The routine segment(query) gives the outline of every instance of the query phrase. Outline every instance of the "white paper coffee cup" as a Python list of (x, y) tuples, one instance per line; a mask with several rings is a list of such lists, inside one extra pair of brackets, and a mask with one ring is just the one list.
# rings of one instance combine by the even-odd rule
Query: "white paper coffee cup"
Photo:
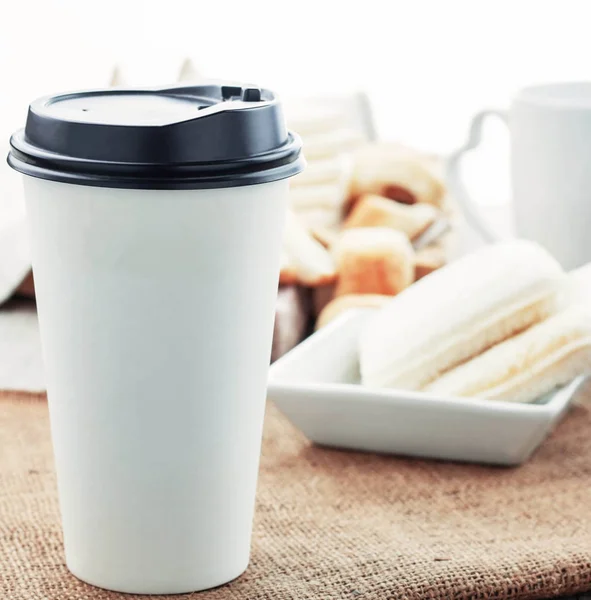
[[(121, 592), (167, 594), (201, 590), (228, 582), (244, 572), (248, 563), (281, 246), (289, 177), (302, 168), (298, 140), (286, 132), (271, 92), (259, 94), (232, 85), (232, 95), (219, 85), (121, 93), (110, 91), (45, 99), (31, 105), (26, 131), (14, 135), (9, 163), (23, 173), (63, 527), (67, 565), (74, 575), (91, 584)], [(42, 127), (57, 126), (60, 135), (83, 135), (99, 146), (92, 157), (85, 156), (79, 139), (68, 152), (68, 139), (57, 141), (57, 150)], [(170, 166), (162, 161), (163, 148), (154, 148), (154, 157), (134, 139), (127, 145), (124, 128), (142, 127), (146, 143), (170, 143)], [(249, 126), (276, 128), (263, 143), (280, 148), (281, 156), (250, 142)], [(185, 103), (204, 101), (212, 103), (195, 117)], [(206, 123), (209, 109), (219, 123)], [(109, 144), (119, 145), (111, 162)], [(246, 112), (260, 112), (254, 122)], [(154, 110), (142, 114), (142, 103)]]

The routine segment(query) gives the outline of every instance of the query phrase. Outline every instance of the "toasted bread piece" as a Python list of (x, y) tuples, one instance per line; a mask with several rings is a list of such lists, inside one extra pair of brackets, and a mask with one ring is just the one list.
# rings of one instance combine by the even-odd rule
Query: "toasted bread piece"
[(414, 278), (414, 252), (407, 236), (401, 232), (386, 228), (359, 228), (344, 230), (333, 249), (338, 272), (338, 280), (336, 290), (336, 296), (348, 294), (372, 294), (395, 295), (410, 285)]
[(334, 262), (328, 251), (316, 240), (293, 212), (289, 210), (284, 237), (284, 245), (280, 283), (298, 283), (313, 286), (321, 285), (333, 282), (337, 276)]
[(566, 276), (557, 261), (538, 244), (522, 240), (515, 240), (488, 246), (449, 264), (412, 285), (369, 320), (360, 337), (360, 364), (363, 383), (373, 387), (389, 387), (403, 389), (421, 389), (450, 369), (482, 352), (488, 348), (545, 319), (556, 310), (558, 293), (564, 287)]
[(376, 294), (347, 294), (349, 295), (338, 296), (328, 303), (321, 312), (316, 322), (316, 329), (323, 327), (346, 310), (358, 308), (381, 308), (387, 301), (391, 300), (391, 296)]
[(530, 402), (578, 376), (591, 372), (591, 309), (584, 305), (569, 307), (521, 333), (493, 347), (472, 359), (449, 371), (425, 387), (425, 391), (448, 396), (466, 396), (518, 402)]
[(406, 205), (375, 194), (363, 194), (343, 223), (343, 228), (374, 227), (386, 227), (401, 231), (413, 240), (434, 223), (440, 213), (435, 207), (427, 204)]

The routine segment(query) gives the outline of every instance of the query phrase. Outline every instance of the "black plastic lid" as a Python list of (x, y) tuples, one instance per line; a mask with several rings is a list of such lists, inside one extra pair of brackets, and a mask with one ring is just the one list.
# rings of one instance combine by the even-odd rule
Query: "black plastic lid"
[(8, 162), (15, 170), (38, 178), (84, 185), (121, 188), (164, 189), (191, 189), (242, 186), (279, 180), (298, 174), (304, 167), (300, 137), (287, 131), (279, 102), (271, 91), (247, 85), (208, 83), (199, 85), (141, 89), (109, 89), (71, 93), (42, 98), (30, 104), (25, 128), (12, 135)]

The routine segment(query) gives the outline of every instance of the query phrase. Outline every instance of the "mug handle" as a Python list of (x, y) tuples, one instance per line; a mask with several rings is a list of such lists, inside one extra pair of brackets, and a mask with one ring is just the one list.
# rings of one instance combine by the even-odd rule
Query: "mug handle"
[(488, 244), (502, 239), (489, 225), (483, 216), (480, 209), (467, 192), (460, 173), (461, 162), (464, 154), (476, 148), (482, 140), (482, 127), (485, 120), (489, 117), (498, 117), (508, 126), (508, 115), (506, 111), (498, 110), (485, 110), (476, 114), (472, 119), (467, 140), (462, 146), (449, 157), (446, 168), (447, 180), (452, 197), (456, 198), (462, 209), (468, 222), (482, 237)]

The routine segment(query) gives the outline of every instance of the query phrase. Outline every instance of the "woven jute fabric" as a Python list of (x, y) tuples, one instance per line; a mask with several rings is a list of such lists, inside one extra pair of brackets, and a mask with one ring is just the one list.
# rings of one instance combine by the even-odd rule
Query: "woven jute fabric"
[[(247, 572), (232, 584), (194, 596), (207, 600), (327, 600), (452, 599), (456, 600), (545, 598), (591, 590), (591, 412), (577, 406), (529, 462), (520, 468), (497, 468), (388, 457), (312, 447), (270, 404), (267, 413), (251, 564)], [(44, 397), (2, 393), (0, 397), (0, 599), (5, 600), (118, 600), (131, 597), (94, 588), (82, 583), (68, 573), (64, 563), (46, 404)]]

